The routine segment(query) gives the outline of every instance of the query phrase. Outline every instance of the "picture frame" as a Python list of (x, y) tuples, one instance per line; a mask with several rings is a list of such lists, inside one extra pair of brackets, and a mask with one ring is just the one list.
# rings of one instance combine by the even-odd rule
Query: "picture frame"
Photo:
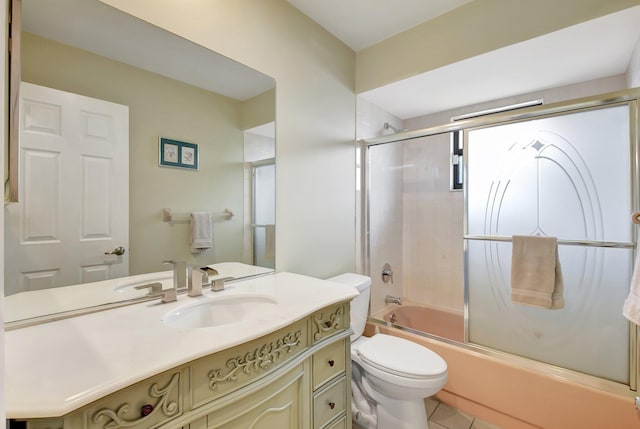
[(199, 155), (198, 144), (187, 142), (161, 137), (159, 139), (159, 165), (165, 167), (170, 167), (187, 169), (192, 170), (198, 170), (199, 166)]

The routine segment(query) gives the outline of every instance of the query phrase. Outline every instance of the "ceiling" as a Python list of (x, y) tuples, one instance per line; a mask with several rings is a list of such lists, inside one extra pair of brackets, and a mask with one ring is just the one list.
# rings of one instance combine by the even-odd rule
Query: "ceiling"
[[(405, 119), (511, 96), (625, 73), (634, 48), (640, 37), (640, 6), (625, 10), (478, 56), (359, 94), (364, 99), (401, 119)], [(355, 50), (364, 48), (469, 2), (458, 0), (403, 0), (391, 2), (386, 0), (287, 0), (293, 5)]]
[(320, 25), (354, 50), (358, 51), (459, 7), (472, 1), (471, 0), (351, 0), (288, 0), (288, 2)]

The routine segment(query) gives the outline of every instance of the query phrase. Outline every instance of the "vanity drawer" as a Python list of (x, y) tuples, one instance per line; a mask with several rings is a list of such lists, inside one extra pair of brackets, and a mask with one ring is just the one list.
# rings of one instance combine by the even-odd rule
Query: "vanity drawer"
[(349, 327), (349, 304), (340, 304), (342, 305), (333, 306), (319, 312), (315, 313), (311, 316), (311, 332), (312, 330), (311, 338), (313, 343), (315, 343)]
[(240, 388), (245, 386), (279, 367), (308, 347), (308, 335), (307, 320), (305, 319), (266, 336), (202, 359), (195, 361), (191, 364), (192, 408), (196, 408)]
[(275, 380), (263, 385), (261, 389), (256, 390), (248, 396), (243, 396), (225, 406), (210, 413), (206, 417), (206, 429), (244, 429), (251, 428), (256, 429), (260, 428), (267, 429), (308, 429), (308, 405), (311, 397), (310, 392), (304, 392), (303, 386), (307, 383), (308, 377), (305, 373), (304, 364), (299, 364)]
[(89, 429), (102, 429), (110, 427), (118, 428), (123, 427), (134, 429), (150, 429), (166, 423), (183, 414), (182, 382), (183, 372), (179, 370), (165, 373), (136, 384), (93, 403), (82, 411), (83, 427)]
[(313, 355), (313, 388), (316, 389), (321, 385), (337, 375), (344, 372), (345, 368), (345, 340), (339, 340), (325, 347)]
[(347, 423), (347, 416), (344, 416), (338, 420), (337, 421), (326, 426), (322, 429), (346, 429), (348, 428)]
[(346, 378), (342, 377), (316, 394), (314, 397), (313, 419), (314, 425), (314, 429), (318, 429), (337, 416), (346, 411)]

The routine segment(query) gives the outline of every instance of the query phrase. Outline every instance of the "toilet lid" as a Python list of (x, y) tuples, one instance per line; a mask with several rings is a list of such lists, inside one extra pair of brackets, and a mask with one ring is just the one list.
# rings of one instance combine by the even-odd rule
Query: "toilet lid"
[(384, 371), (409, 378), (429, 378), (440, 375), (447, 370), (446, 362), (437, 354), (429, 349), (418, 344), (401, 338), (383, 334), (376, 334), (358, 348), (356, 352), (364, 362)]

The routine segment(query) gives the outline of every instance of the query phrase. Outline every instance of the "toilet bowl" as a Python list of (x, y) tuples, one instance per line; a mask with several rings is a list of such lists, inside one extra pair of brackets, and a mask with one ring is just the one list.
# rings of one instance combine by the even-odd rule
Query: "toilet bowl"
[(356, 274), (347, 273), (327, 280), (355, 286), (360, 294), (351, 302), (351, 326), (354, 332), (351, 337), (352, 381), (353, 401), (352, 406), (354, 427), (365, 429), (423, 429), (428, 428), (424, 399), (438, 392), (447, 381), (447, 366), (445, 361), (433, 351), (416, 343), (397, 337), (384, 334), (377, 334), (371, 337), (362, 337), (367, 317), (371, 282), (368, 277)]

